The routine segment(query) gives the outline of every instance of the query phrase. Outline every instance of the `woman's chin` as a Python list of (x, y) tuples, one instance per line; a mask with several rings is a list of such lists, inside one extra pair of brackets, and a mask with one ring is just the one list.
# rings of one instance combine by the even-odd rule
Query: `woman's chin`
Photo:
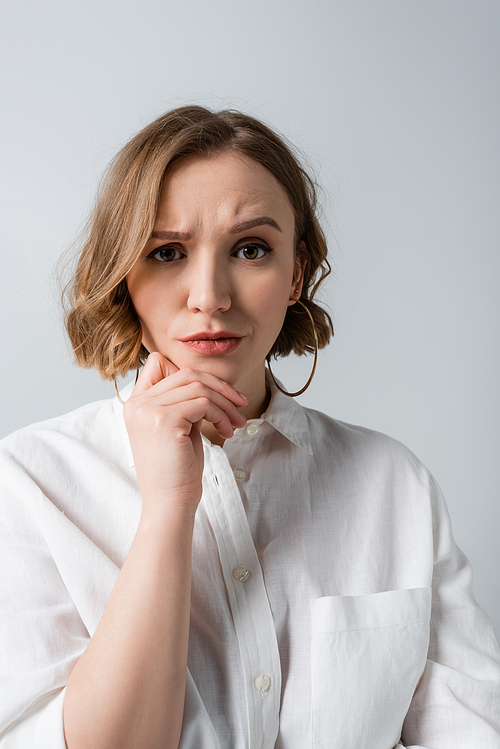
[(257, 384), (257, 380), (264, 379), (265, 375), (265, 361), (260, 362), (257, 366), (252, 367), (249, 361), (233, 355), (223, 356), (205, 356), (197, 354), (186, 356), (177, 356), (170, 359), (179, 369), (187, 367), (193, 370), (203, 372), (209, 374), (227, 382), (234, 387), (245, 392), (245, 388), (252, 388)]
[(212, 375), (233, 384), (244, 374), (245, 369), (242, 364), (234, 361), (230, 361), (229, 357), (217, 356), (206, 356), (198, 354), (195, 352), (187, 352), (187, 354), (180, 354), (176, 351), (174, 355), (163, 354), (179, 369), (186, 368)]

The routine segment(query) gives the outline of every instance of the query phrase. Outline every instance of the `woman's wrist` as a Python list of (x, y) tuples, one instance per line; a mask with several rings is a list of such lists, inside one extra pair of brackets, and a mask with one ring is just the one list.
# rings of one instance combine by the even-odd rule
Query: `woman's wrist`
[(143, 497), (143, 504), (139, 524), (140, 527), (151, 529), (153, 531), (158, 528), (163, 528), (167, 527), (172, 530), (176, 529), (180, 531), (184, 529), (192, 531), (194, 524), (197, 506), (187, 501), (185, 497), (181, 496), (175, 498), (169, 497), (168, 501), (163, 497), (149, 497)]

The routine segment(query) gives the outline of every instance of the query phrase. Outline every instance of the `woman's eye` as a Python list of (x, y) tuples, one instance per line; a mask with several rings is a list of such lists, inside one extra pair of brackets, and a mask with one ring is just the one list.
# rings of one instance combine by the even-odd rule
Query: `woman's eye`
[(236, 253), (236, 257), (241, 257), (245, 259), (252, 260), (256, 260), (260, 259), (272, 251), (267, 246), (254, 243), (248, 243), (238, 249)]
[(161, 262), (170, 262), (178, 259), (183, 256), (178, 249), (174, 247), (170, 246), (164, 246), (156, 249), (148, 254), (147, 258), (157, 260)]

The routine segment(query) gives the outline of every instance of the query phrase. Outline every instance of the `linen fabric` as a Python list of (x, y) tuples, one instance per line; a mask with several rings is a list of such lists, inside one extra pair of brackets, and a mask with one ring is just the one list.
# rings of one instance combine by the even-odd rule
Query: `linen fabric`
[[(193, 579), (186, 704), (180, 749), (393, 749), (397, 747), (440, 749), (500, 749), (500, 655), (489, 620), (472, 598), (470, 565), (453, 541), (448, 514), (437, 484), (413, 454), (391, 438), (302, 407), (269, 384), (273, 393), (266, 413), (235, 433), (221, 448), (204, 440), (203, 496), (196, 515), (193, 544)], [(62, 715), (65, 688), (70, 672), (95, 631), (134, 536), (141, 512), (141, 501), (120, 402), (116, 398), (86, 406), (64, 416), (20, 430), (2, 441), (0, 451), (0, 665), (0, 749), (65, 749)], [(120, 394), (126, 400), (133, 385)]]

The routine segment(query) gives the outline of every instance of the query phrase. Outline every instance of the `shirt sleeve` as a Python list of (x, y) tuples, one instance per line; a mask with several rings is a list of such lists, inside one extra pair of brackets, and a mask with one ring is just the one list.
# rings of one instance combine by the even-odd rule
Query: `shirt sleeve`
[(432, 605), (429, 648), (425, 670), (414, 695), (404, 723), (400, 747), (412, 749), (500, 749), (500, 653), (490, 620), (475, 601), (472, 591), (472, 572), (469, 562), (454, 542), (448, 513), (438, 485), (431, 479), (431, 495), (434, 517), (434, 566), (432, 588)]
[(65, 686), (72, 669), (88, 643), (89, 634), (80, 617), (66, 586), (32, 509), (39, 499), (40, 490), (22, 469), (10, 461), (7, 466), (1, 461), (0, 468), (2, 475), (0, 542), (0, 659), (1, 668), (0, 691), (0, 749), (65, 749), (62, 715)]

